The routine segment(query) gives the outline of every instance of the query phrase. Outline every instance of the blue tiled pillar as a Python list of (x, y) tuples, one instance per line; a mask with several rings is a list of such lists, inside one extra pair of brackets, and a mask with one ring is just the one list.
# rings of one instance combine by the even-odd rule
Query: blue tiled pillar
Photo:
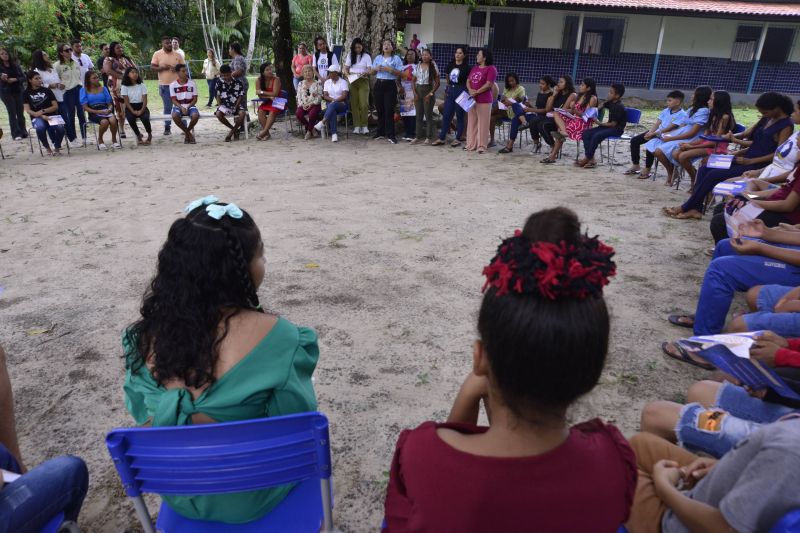
[(654, 90), (655, 84), (660, 56), (660, 54), (655, 54), (653, 64), (651, 76), (649, 84), (649, 90)]
[(576, 79), (580, 53), (579, 49), (575, 49), (574, 52), (573, 62), (572, 69), (572, 73), (571, 73), (573, 80)]
[(747, 94), (751, 94), (754, 86), (757, 73), (760, 61), (759, 59), (754, 59), (753, 66), (748, 85), (747, 90)]

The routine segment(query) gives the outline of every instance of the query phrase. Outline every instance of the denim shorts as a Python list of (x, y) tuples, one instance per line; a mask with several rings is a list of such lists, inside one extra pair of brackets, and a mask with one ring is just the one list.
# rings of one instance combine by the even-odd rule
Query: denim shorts
[(179, 106), (173, 105), (172, 110), (172, 114), (177, 114), (181, 116), (191, 116), (195, 114), (199, 115), (200, 113), (196, 106), (192, 106), (187, 109), (187, 113), (185, 115), (182, 113), (183, 109)]
[(749, 331), (770, 330), (783, 337), (800, 337), (800, 313), (789, 312), (785, 313), (775, 313), (774, 308), (778, 301), (786, 294), (794, 288), (777, 285), (764, 285), (759, 292), (757, 299), (757, 312), (747, 314), (742, 317)]
[(792, 408), (760, 400), (749, 395), (743, 388), (724, 381), (719, 391), (714, 407), (706, 408), (698, 403), (691, 403), (682, 407), (676, 429), (676, 433), (680, 445), (688, 449), (703, 452), (718, 458), (730, 450), (741, 440), (765, 424), (774, 422), (786, 415), (798, 412)]

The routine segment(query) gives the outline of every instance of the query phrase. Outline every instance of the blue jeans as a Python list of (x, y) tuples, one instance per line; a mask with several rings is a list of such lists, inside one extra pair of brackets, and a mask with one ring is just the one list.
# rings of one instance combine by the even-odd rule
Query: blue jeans
[[(63, 456), (45, 462), (31, 470), (15, 481), (5, 486), (0, 491), (0, 533), (36, 533), (55, 516), (62, 511), (65, 515), (65, 520), (76, 521), (88, 489), (89, 474), (85, 463), (79, 458), (71, 456)], [(20, 469), (13, 455), (0, 444), (0, 468), (18, 473)]]
[(337, 133), (337, 127), (338, 113), (342, 113), (346, 111), (347, 107), (345, 102), (336, 102), (334, 103), (328, 103), (323, 119), (327, 124), (329, 132), (332, 135)]
[(48, 133), (53, 143), (55, 148), (60, 149), (65, 132), (64, 125), (51, 126), (44, 118), (36, 118), (31, 121), (35, 129), (39, 140), (42, 145), (49, 148), (48, 137)]
[(597, 148), (606, 138), (614, 136), (622, 136), (623, 130), (618, 128), (602, 127), (599, 126), (585, 130), (582, 135), (582, 140), (584, 145), (585, 157), (588, 159), (593, 159)]
[(765, 285), (760, 289), (757, 299), (757, 311), (746, 314), (742, 317), (749, 331), (770, 330), (783, 337), (795, 338), (800, 337), (800, 312), (773, 312), (778, 301), (795, 287), (775, 285)]
[(461, 85), (454, 85), (446, 87), (444, 107), (442, 117), (442, 125), (439, 137), (440, 140), (444, 140), (448, 132), (454, 113), (456, 117), (457, 125), (455, 139), (459, 140), (463, 137), (465, 128), (465, 112), (455, 101), (458, 96), (465, 90), (465, 86)]
[(532, 121), (536, 119), (537, 115), (533, 113), (525, 113), (521, 104), (517, 103), (512, 105), (511, 109), (513, 110), (515, 117), (511, 120), (509, 138), (512, 142), (516, 140), (518, 133), (520, 125), (520, 116), (525, 115), (527, 121)]
[(209, 97), (207, 105), (209, 107), (211, 106), (214, 100), (216, 89), (217, 81), (217, 77), (212, 79), (206, 79), (209, 91)]
[[(66, 136), (70, 142), (74, 142), (77, 137), (75, 127), (75, 123), (76, 115), (79, 116), (77, 110), (81, 108), (79, 98), (81, 86), (77, 86), (72, 89), (63, 92), (63, 102), (59, 103), (59, 107), (60, 113), (64, 119), (65, 123)], [(82, 137), (85, 137), (85, 130), (83, 126), (85, 120), (85, 116), (82, 122), (80, 120)]]
[[(170, 96), (169, 85), (159, 85), (159, 94), (162, 100), (163, 106), (163, 115), (171, 115), (173, 105)], [(169, 120), (165, 120), (164, 123), (165, 131), (169, 131), (171, 128), (171, 123)]]
[[(729, 239), (724, 239), (718, 243), (715, 251), (714, 258), (707, 268), (702, 285), (695, 314), (694, 335), (708, 335), (721, 333), (735, 292), (743, 292), (758, 285), (775, 284), (789, 286), (800, 286), (800, 267), (795, 266), (762, 256), (746, 255), (737, 255), (729, 243)], [(800, 247), (786, 247), (799, 250)]]
[(730, 178), (741, 176), (742, 173), (746, 171), (761, 168), (766, 165), (760, 164), (754, 165), (733, 165), (728, 169), (714, 169), (703, 166), (698, 170), (693, 194), (689, 198), (681, 207), (684, 212), (692, 210), (702, 211), (705, 199), (709, 193), (711, 193), (716, 185)]

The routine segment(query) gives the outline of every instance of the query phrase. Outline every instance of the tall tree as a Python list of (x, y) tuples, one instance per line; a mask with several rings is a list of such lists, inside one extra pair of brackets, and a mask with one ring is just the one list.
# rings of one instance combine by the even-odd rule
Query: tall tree
[(286, 90), (290, 97), (290, 103), (293, 107), (294, 97), (294, 92), (292, 80), (291, 64), (293, 47), (292, 40), (291, 20), (289, 0), (271, 0), (271, 27), (273, 40), (274, 62), (276, 74), (281, 79), (281, 86)]
[(249, 39), (246, 57), (247, 66), (249, 66), (252, 60), (255, 46), (258, 16), (258, 12), (261, 4), (261, 0), (252, 0)]
[(348, 0), (346, 22), (346, 40), (350, 41), (356, 37), (360, 37), (364, 40), (366, 47), (373, 56), (380, 53), (380, 42), (385, 39), (395, 40), (397, 28), (396, 23), (396, 16), (398, 0)]

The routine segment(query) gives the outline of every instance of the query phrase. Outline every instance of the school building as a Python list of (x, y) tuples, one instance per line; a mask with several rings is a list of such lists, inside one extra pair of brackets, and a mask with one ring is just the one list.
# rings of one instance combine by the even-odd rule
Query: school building
[(800, 1), (702, 0), (509, 0), (504, 7), (455, 5), (435, 2), (418, 2), (400, 10), (398, 16), (408, 41), (414, 33), (433, 49), (435, 61), (443, 67), (451, 60), (456, 46), (466, 44), (472, 49), (469, 58), (474, 61), (474, 47), (487, 46), (492, 50), (496, 67), (501, 75), (514, 70), (526, 84), (536, 83), (541, 75), (571, 74), (576, 81), (588, 76), (604, 87), (618, 80), (642, 96), (657, 96), (670, 89), (690, 90), (698, 85), (707, 84), (717, 89), (747, 95), (773, 90), (800, 95)]

